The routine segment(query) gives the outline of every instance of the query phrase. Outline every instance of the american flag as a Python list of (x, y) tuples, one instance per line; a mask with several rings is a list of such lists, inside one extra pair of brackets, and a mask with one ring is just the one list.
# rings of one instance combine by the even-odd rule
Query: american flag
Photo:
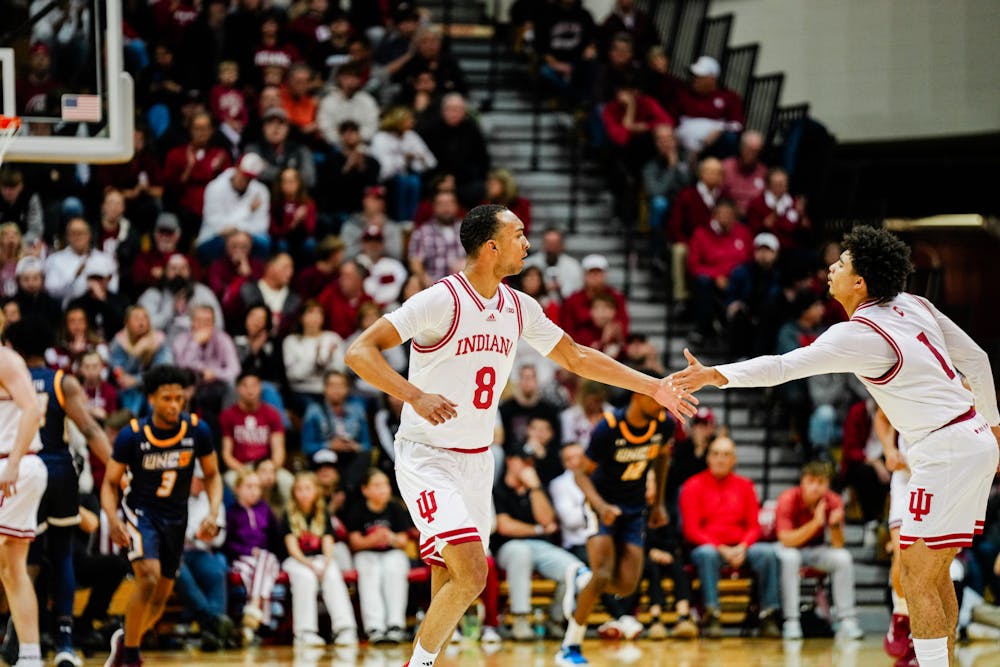
[(86, 95), (64, 94), (61, 98), (61, 116), (64, 121), (73, 121), (96, 122), (101, 120), (102, 112), (100, 98), (96, 95)]

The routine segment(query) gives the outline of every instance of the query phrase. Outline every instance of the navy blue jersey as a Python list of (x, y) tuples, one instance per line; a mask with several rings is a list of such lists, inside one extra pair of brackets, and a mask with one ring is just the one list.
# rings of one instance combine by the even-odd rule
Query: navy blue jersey
[(44, 452), (53, 452), (68, 451), (67, 416), (65, 410), (65, 402), (62, 387), (62, 381), (65, 373), (61, 370), (55, 371), (46, 367), (31, 367), (30, 372), (34, 388), (43, 412), (43, 420), (40, 426), (39, 433)]
[(605, 414), (604, 419), (597, 424), (592, 434), (586, 456), (598, 465), (590, 477), (598, 493), (608, 503), (635, 507), (645, 505), (646, 473), (650, 462), (660, 456), (662, 449), (670, 443), (675, 427), (673, 419), (663, 410), (641, 433), (634, 433), (625, 420), (626, 407)]
[(112, 455), (114, 460), (127, 466), (132, 475), (122, 503), (127, 515), (132, 512), (139, 515), (146, 515), (168, 521), (186, 521), (189, 493), (196, 459), (213, 453), (211, 430), (194, 415), (182, 413), (179, 426), (168, 431), (154, 428), (151, 416), (132, 421), (119, 434), (114, 444)]

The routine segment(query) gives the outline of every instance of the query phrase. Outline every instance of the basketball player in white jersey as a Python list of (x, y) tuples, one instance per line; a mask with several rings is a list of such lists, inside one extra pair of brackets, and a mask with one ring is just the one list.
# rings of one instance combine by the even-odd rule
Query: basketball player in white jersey
[[(886, 231), (858, 226), (844, 237), (842, 257), (830, 267), (830, 294), (844, 306), (851, 320), (833, 326), (809, 346), (780, 356), (765, 356), (738, 363), (705, 368), (686, 350), (689, 366), (670, 377), (677, 388), (693, 392), (706, 385), (730, 388), (770, 386), (822, 373), (853, 372), (862, 381), (894, 427), (909, 445), (908, 457), (911, 474), (906, 490), (907, 502), (900, 531), (902, 582), (908, 603), (915, 653), (921, 667), (947, 667), (959, 608), (948, 570), (958, 548), (971, 546), (973, 535), (982, 531), (988, 493), (1000, 456), (1000, 418), (988, 355), (965, 333), (925, 299), (901, 291), (912, 269), (907, 246)], [(957, 372), (963, 373), (972, 391), (965, 388)]]
[(27, 367), (23, 359), (9, 348), (3, 347), (0, 351), (0, 580), (6, 593), (15, 629), (20, 641), (17, 665), (21, 667), (39, 667), (43, 664), (40, 650), (37, 601), (32, 582), (27, 571), (27, 557), (29, 546), (35, 535), (39, 505), (46, 487), (47, 471), (45, 465), (36, 454), (42, 447), (38, 432), (43, 414)]
[[(364, 332), (347, 351), (347, 364), (365, 381), (406, 403), (395, 442), (397, 479), (402, 496), (421, 535), (420, 556), (432, 566), (432, 601), (415, 640), (410, 667), (431, 667), (462, 615), (483, 589), (487, 573), (485, 549), (489, 541), (494, 460), (490, 451), (499, 397), (507, 383), (519, 337), (523, 337), (532, 347), (572, 372), (597, 381), (652, 396), (681, 420), (694, 414), (693, 398), (678, 393), (664, 380), (655, 379), (628, 368), (600, 352), (577, 344), (545, 316), (537, 301), (501, 283), (504, 278), (520, 272), (529, 247), (521, 220), (503, 206), (487, 205), (472, 209), (461, 224), (460, 237), (468, 256), (466, 267), (407, 300), (400, 309), (385, 316)], [(383, 358), (382, 351), (413, 339), (408, 379), (395, 372)], [(545, 493), (540, 487), (529, 493)]]

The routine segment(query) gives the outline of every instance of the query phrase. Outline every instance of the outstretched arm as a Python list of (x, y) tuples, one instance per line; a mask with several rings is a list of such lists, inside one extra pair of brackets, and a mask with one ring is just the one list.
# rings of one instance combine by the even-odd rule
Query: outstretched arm
[(90, 449), (102, 463), (107, 463), (111, 455), (111, 446), (105, 433), (90, 414), (87, 408), (85, 394), (78, 380), (71, 375), (63, 374), (61, 388), (64, 399), (64, 409), (67, 415), (76, 425), (85, 438)]

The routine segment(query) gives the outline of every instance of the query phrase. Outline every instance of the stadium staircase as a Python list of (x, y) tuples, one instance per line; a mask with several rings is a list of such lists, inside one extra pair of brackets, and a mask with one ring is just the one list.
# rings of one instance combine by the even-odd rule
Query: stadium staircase
[[(669, 370), (684, 367), (683, 349), (690, 325), (673, 320), (665, 280), (649, 269), (648, 242), (641, 232), (629, 233), (614, 216), (611, 196), (597, 160), (583, 156), (576, 118), (538, 103), (527, 58), (512, 53), (502, 27), (495, 27), (490, 17), (493, 2), (425, 0), (435, 22), (450, 25), (451, 47), (467, 75), (472, 100), (488, 143), (494, 166), (512, 171), (521, 191), (532, 203), (531, 243), (538, 249), (544, 229), (553, 226), (567, 231), (566, 250), (577, 259), (589, 253), (602, 253), (609, 261), (608, 282), (626, 291), (632, 331), (645, 333), (664, 353), (664, 363)], [(734, 15), (711, 16), (708, 0), (639, 0), (637, 4), (652, 15), (670, 55), (673, 73), (684, 78), (687, 65), (703, 53), (718, 59), (722, 68), (721, 84), (740, 93), (745, 101), (748, 127), (764, 133), (770, 146), (779, 145), (790, 128), (808, 116), (808, 104), (780, 105), (783, 73), (757, 74), (755, 68), (760, 44), (729, 45)], [(738, 471), (754, 480), (761, 500), (772, 500), (797, 482), (801, 457), (787, 445), (787, 434), (769, 427), (769, 404), (762, 391), (714, 391), (701, 394), (702, 403), (712, 408), (719, 423), (727, 427), (738, 446)], [(847, 525), (847, 542), (856, 562), (858, 604), (879, 616), (885, 608), (886, 560), (876, 557), (876, 548), (862, 546), (863, 531), (860, 525)], [(708, 362), (724, 361), (707, 357)]]

